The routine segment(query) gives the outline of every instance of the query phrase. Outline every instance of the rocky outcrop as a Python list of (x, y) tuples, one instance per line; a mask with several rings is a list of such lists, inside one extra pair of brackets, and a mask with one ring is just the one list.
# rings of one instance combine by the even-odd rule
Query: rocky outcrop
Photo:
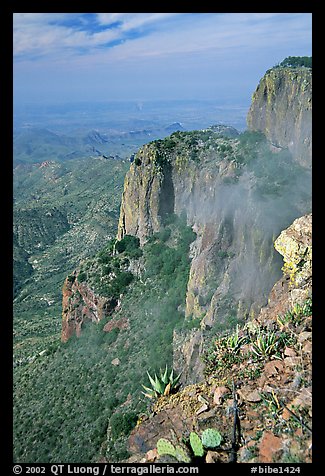
[[(202, 367), (198, 360), (203, 346), (203, 332), (229, 322), (229, 318), (244, 319), (249, 315), (254, 316), (265, 303), (272, 287), (280, 276), (279, 257), (273, 249), (273, 238), (294, 219), (311, 210), (311, 203), (301, 197), (311, 196), (311, 178), (300, 171), (289, 178), (279, 192), (273, 190), (280, 176), (283, 180), (286, 172), (278, 170), (266, 177), (259, 169), (264, 164), (245, 166), (247, 149), (243, 148), (235, 133), (226, 138), (217, 133), (219, 128), (213, 127), (199, 134), (177, 133), (165, 140), (149, 143), (140, 149), (131, 165), (125, 180), (118, 231), (119, 240), (126, 234), (137, 235), (143, 244), (151, 234), (160, 230), (168, 213), (186, 214), (188, 223), (198, 236), (192, 245), (190, 277), (188, 283), (185, 311), (186, 319), (201, 319), (201, 328), (187, 336), (174, 334), (175, 368), (187, 368), (188, 383), (197, 381)], [(260, 160), (275, 161), (282, 148), (288, 148), (292, 153), (294, 160), (308, 170), (311, 164), (311, 70), (307, 68), (279, 68), (271, 69), (264, 77), (254, 94), (247, 121), (250, 130), (263, 132), (271, 143), (271, 153)]]
[[(198, 237), (191, 245), (191, 265), (185, 305), (185, 320), (200, 323), (192, 332), (174, 331), (174, 368), (182, 372), (183, 383), (194, 383), (204, 376), (201, 358), (206, 332), (229, 327), (229, 323), (255, 316), (266, 303), (270, 290), (280, 276), (281, 260), (273, 248), (274, 237), (295, 218), (310, 211), (311, 183), (308, 168), (300, 167), (278, 149), (258, 149), (258, 145), (248, 147), (234, 131), (216, 126), (203, 131), (176, 132), (168, 138), (144, 145), (134, 157), (124, 183), (117, 238), (121, 240), (126, 235), (137, 236), (143, 246), (150, 235), (161, 230), (167, 218), (173, 214), (184, 215)], [(311, 125), (311, 82), (309, 69), (276, 68), (265, 75), (255, 93), (248, 117), (249, 127), (253, 130), (262, 130), (275, 146), (291, 148), (297, 161), (304, 165), (309, 164), (309, 148), (303, 150), (303, 160), (296, 155), (296, 144), (304, 143)], [(91, 298), (89, 308), (85, 294), (86, 283), (80, 284), (77, 279), (75, 284), (66, 283), (66, 294), (72, 293), (68, 303), (64, 296), (63, 339), (79, 330), (84, 317), (96, 321), (103, 308), (111, 308), (108, 298)], [(281, 164), (273, 170), (265, 161)], [(76, 290), (82, 296), (81, 303), (73, 294)], [(86, 295), (94, 293), (89, 287)]]
[(163, 185), (166, 180), (164, 174), (158, 167), (156, 162), (158, 154), (156, 148), (146, 144), (138, 153), (135, 161), (131, 164), (130, 169), (125, 178), (118, 230), (118, 239), (122, 239), (127, 234), (137, 236), (142, 245), (146, 237), (159, 230), (161, 225), (160, 204), (169, 203), (169, 198), (173, 198), (163, 194)]
[(274, 286), (271, 291), (268, 302), (268, 306), (262, 309), (258, 317), (260, 323), (266, 323), (273, 319), (277, 315), (283, 315), (295, 306), (302, 306), (306, 299), (311, 298), (312, 292), (312, 214), (308, 214), (295, 220), (290, 227), (282, 231), (274, 244), (276, 250), (283, 256), (284, 264), (282, 268), (283, 272), (283, 276)]
[(277, 147), (288, 147), (297, 161), (305, 166), (311, 167), (312, 149), (312, 69), (304, 67), (297, 68), (287, 67), (279, 67), (269, 70), (261, 80), (253, 95), (250, 109), (247, 118), (248, 129), (256, 131), (262, 131), (271, 142)]
[(62, 321), (61, 342), (67, 342), (73, 335), (80, 336), (82, 326), (87, 320), (98, 323), (104, 317), (108, 315), (117, 307), (117, 300), (101, 296), (95, 294), (93, 290), (89, 288), (85, 282), (80, 283), (78, 280), (78, 274), (76, 273), (67, 277), (64, 283), (62, 291)]
[(275, 248), (279, 253), (283, 255), (284, 263), (283, 271), (290, 276), (290, 280), (294, 285), (307, 286), (312, 274), (312, 238), (311, 234), (312, 230), (312, 214), (296, 219), (290, 227), (282, 232), (275, 242)]

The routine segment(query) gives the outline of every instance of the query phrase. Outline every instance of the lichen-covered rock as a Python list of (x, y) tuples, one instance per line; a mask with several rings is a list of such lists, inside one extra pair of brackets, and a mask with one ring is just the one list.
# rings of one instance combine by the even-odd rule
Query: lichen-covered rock
[(306, 284), (311, 277), (312, 273), (312, 213), (295, 220), (291, 226), (285, 230), (281, 232), (280, 236), (276, 239), (274, 245), (276, 250), (283, 256), (284, 262), (283, 270), (285, 274), (289, 276), (292, 286), (298, 287)]
[(305, 166), (311, 167), (312, 149), (312, 70), (304, 67), (299, 68), (282, 67), (269, 70), (261, 80), (253, 96), (251, 106), (247, 118), (247, 123), (250, 130), (262, 131), (273, 144), (278, 147), (288, 147), (297, 161)]

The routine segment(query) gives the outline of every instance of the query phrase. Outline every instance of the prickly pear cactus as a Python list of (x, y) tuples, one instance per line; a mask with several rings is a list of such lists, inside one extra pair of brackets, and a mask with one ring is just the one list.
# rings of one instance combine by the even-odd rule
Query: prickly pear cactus
[(191, 432), (190, 435), (190, 444), (193, 451), (194, 455), (198, 457), (202, 457), (204, 454), (204, 450), (201, 439), (200, 438), (198, 434), (194, 432)]
[(214, 448), (220, 445), (222, 438), (221, 434), (215, 429), (211, 428), (207, 428), (209, 429), (204, 430), (201, 437), (202, 442), (203, 446), (207, 447), (208, 448)]
[(180, 462), (189, 463), (191, 462), (191, 459), (189, 455), (186, 451), (185, 449), (178, 445), (177, 445), (175, 449), (175, 455), (176, 459)]
[(173, 444), (168, 440), (164, 438), (160, 438), (157, 443), (157, 450), (159, 455), (166, 455), (164, 454), (170, 455), (174, 457), (176, 457), (176, 450)]

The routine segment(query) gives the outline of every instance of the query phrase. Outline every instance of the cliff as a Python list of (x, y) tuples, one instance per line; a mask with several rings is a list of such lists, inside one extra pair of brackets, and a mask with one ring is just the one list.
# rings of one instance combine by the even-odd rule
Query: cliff
[(207, 131), (195, 131), (191, 133), (177, 133), (163, 141), (156, 141), (141, 148), (131, 166), (125, 180), (119, 224), (118, 240), (127, 234), (136, 235), (143, 245), (151, 234), (163, 229), (165, 217), (169, 214), (186, 215), (188, 224), (198, 236), (191, 246), (191, 265), (185, 305), (185, 320), (200, 320), (199, 328), (190, 332), (174, 331), (174, 367), (183, 371), (182, 378), (184, 383), (193, 383), (202, 378), (203, 366), (200, 358), (206, 336), (211, 328), (226, 328), (232, 323), (254, 316), (266, 302), (268, 294), (274, 283), (279, 277), (281, 264), (272, 244), (275, 236), (295, 218), (310, 210), (311, 185), (310, 172), (296, 163), (286, 151), (273, 151), (263, 137), (247, 133), (248, 138), (230, 138), (218, 135), (212, 129)]
[(279, 67), (269, 70), (261, 80), (253, 95), (250, 109), (247, 118), (247, 123), (249, 130), (262, 131), (275, 147), (288, 147), (297, 161), (305, 166), (311, 167), (312, 149), (312, 69), (304, 67), (293, 68), (289, 67)]
[[(311, 307), (312, 275), (311, 260), (312, 244), (311, 240), (312, 219), (311, 214), (295, 220), (291, 226), (282, 232), (275, 242), (275, 246), (283, 255), (284, 262), (283, 275), (273, 288), (266, 305), (256, 317), (240, 329), (222, 336), (217, 336), (205, 357), (207, 371), (203, 381), (183, 388), (172, 396), (159, 398), (155, 403), (151, 415), (143, 419), (132, 432), (129, 438), (129, 449), (132, 455), (126, 462), (176, 462), (172, 456), (158, 456), (157, 443), (160, 438), (167, 438), (173, 445), (181, 444), (190, 455), (189, 435), (192, 430), (200, 435), (206, 428), (216, 428), (222, 436), (222, 444), (214, 450), (206, 450), (200, 461), (210, 463), (226, 463), (230, 461), (234, 415), (232, 411), (234, 402), (232, 386), (234, 382), (240, 418), (240, 432), (235, 450), (235, 461), (240, 463), (311, 462), (311, 447), (312, 389), (311, 385), (312, 317)], [(304, 262), (292, 271), (292, 262)]]

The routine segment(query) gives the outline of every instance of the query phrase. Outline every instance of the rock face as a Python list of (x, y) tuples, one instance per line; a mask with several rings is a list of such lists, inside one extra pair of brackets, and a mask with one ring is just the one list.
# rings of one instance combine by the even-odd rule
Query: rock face
[[(273, 144), (270, 151), (269, 144), (258, 152), (246, 143), (233, 131), (215, 126), (204, 131), (176, 132), (168, 138), (144, 145), (136, 155), (125, 178), (117, 236), (120, 241), (125, 235), (137, 236), (143, 245), (149, 236), (163, 228), (166, 219), (173, 214), (184, 215), (198, 238), (191, 245), (191, 266), (185, 305), (185, 320), (199, 322), (192, 332), (174, 331), (174, 368), (182, 373), (183, 383), (194, 383), (203, 377), (203, 366), (200, 359), (206, 334), (212, 329), (216, 331), (249, 316), (254, 317), (265, 304), (270, 291), (281, 274), (281, 259), (273, 248), (274, 238), (296, 218), (311, 211), (310, 149), (307, 143), (311, 129), (311, 73), (308, 69), (276, 68), (266, 74), (254, 95), (248, 118), (249, 129), (263, 131)], [(63, 341), (74, 332), (78, 333), (84, 319), (98, 320), (114, 306), (108, 299), (96, 295), (87, 285), (76, 282), (72, 284), (66, 281), (63, 302)], [(285, 146), (292, 150), (295, 161), (280, 153)]]
[(135, 162), (131, 164), (130, 169), (125, 179), (120, 215), (118, 231), (118, 239), (122, 239), (126, 234), (138, 236), (142, 245), (146, 237), (159, 230), (161, 223), (160, 208), (165, 203), (169, 203), (173, 196), (170, 192), (170, 197), (164, 185), (166, 181), (165, 175), (158, 169), (156, 162), (158, 151), (153, 147), (149, 145), (145, 145), (138, 153)]
[[(151, 416), (146, 418), (133, 430), (129, 439), (129, 450), (133, 456), (125, 462), (151, 462), (153, 457), (156, 462), (165, 462), (156, 452), (157, 443), (160, 438), (167, 438), (174, 444), (189, 436), (190, 431), (195, 431), (200, 435), (205, 428), (217, 428), (223, 438), (223, 447), (218, 449), (213, 462), (209, 451), (205, 453), (203, 462), (229, 463), (229, 452), (224, 450), (231, 447), (233, 422), (233, 394), (229, 383), (234, 382), (239, 408), (241, 435), (236, 454), (237, 463), (269, 463), (293, 461), (298, 462), (311, 462), (311, 419), (312, 415), (311, 358), (312, 317), (309, 304), (312, 288), (312, 268), (305, 249), (311, 253), (312, 214), (296, 219), (292, 225), (282, 232), (275, 242), (275, 247), (279, 248), (283, 254), (285, 264), (293, 262), (290, 250), (294, 250), (295, 261), (304, 260), (304, 265), (295, 268), (294, 280), (290, 279), (285, 266), (283, 275), (273, 288), (267, 304), (255, 318), (247, 323), (245, 332), (240, 335), (246, 338), (235, 358), (230, 348), (222, 350), (227, 366), (218, 367), (201, 382), (183, 387), (179, 392), (168, 397), (161, 397), (155, 404)], [(276, 358), (270, 353), (255, 359), (252, 350), (256, 337), (256, 332), (271, 336), (275, 332), (287, 337), (287, 342), (279, 344)]]
[(279, 253), (283, 255), (284, 261), (284, 266), (283, 271), (290, 276), (290, 281), (297, 285), (307, 285), (312, 273), (312, 238), (311, 234), (312, 226), (312, 216), (311, 214), (295, 220), (290, 227), (282, 232), (275, 242), (275, 248)]
[(281, 232), (274, 244), (275, 248), (283, 257), (284, 262), (282, 278), (274, 285), (270, 294), (267, 306), (261, 310), (259, 317), (260, 322), (268, 321), (274, 319), (274, 316), (283, 314), (296, 305), (301, 306), (306, 299), (311, 297), (312, 291), (312, 214), (308, 214), (295, 220), (291, 226)]
[[(289, 416), (298, 407), (302, 411), (296, 418), (311, 418), (311, 315), (309, 302), (311, 294), (311, 201), (310, 163), (311, 143), (311, 74), (309, 70), (277, 68), (266, 74), (254, 95), (248, 118), (250, 131), (263, 131), (270, 142), (259, 148), (260, 133), (249, 135), (250, 145), (235, 134), (224, 137), (216, 127), (205, 131), (177, 132), (168, 138), (147, 144), (138, 151), (125, 178), (117, 237), (120, 241), (127, 235), (137, 236), (142, 246), (153, 233), (159, 232), (173, 215), (184, 216), (198, 238), (190, 246), (191, 267), (187, 287), (184, 326), (173, 330), (173, 367), (176, 372), (182, 372), (182, 392), (157, 400), (153, 413), (134, 429), (129, 440), (129, 449), (133, 454), (131, 462), (148, 462), (157, 457), (156, 445), (159, 437), (167, 437), (172, 431), (179, 442), (193, 429), (200, 432), (207, 428), (218, 427), (224, 438), (224, 448), (231, 447), (233, 395), (229, 388), (235, 379), (241, 414), (243, 438), (237, 456), (239, 462), (273, 462), (294, 457), (302, 461), (310, 460), (309, 420), (305, 425), (308, 431), (303, 435), (295, 431)], [(86, 282), (79, 282), (76, 272), (65, 281), (63, 289), (63, 319), (62, 340), (66, 341), (74, 334), (78, 335), (85, 320), (97, 322), (116, 308), (119, 302), (95, 294)], [(215, 336), (244, 320), (246, 324), (239, 334), (228, 334), (220, 347), (214, 342), (215, 347), (207, 358), (206, 348), (208, 337)], [(228, 451), (223, 451), (206, 454), (206, 462), (228, 462)], [(128, 320), (124, 318), (110, 322), (103, 330), (109, 332), (116, 328), (129, 328)], [(279, 415), (281, 410), (281, 417), (275, 425), (272, 414)], [(122, 363), (117, 357), (110, 364), (118, 366)], [(287, 147), (293, 155), (282, 152)]]
[(304, 67), (298, 68), (280, 67), (269, 70), (261, 80), (253, 95), (252, 102), (247, 118), (247, 122), (249, 130), (262, 131), (271, 142), (277, 147), (288, 147), (297, 161), (305, 166), (311, 167), (312, 149), (312, 70)]
[[(118, 238), (123, 238), (127, 234), (136, 235), (143, 244), (151, 234), (160, 230), (168, 213), (186, 214), (188, 223), (198, 237), (191, 247), (191, 266), (186, 298), (185, 315), (187, 320), (200, 319), (200, 328), (188, 334), (174, 332), (174, 365), (177, 371), (183, 370), (182, 378), (184, 383), (193, 383), (202, 377), (203, 366), (200, 361), (205, 333), (216, 326), (227, 325), (230, 319), (242, 319), (255, 315), (266, 302), (270, 290), (280, 276), (281, 260), (273, 248), (273, 240), (293, 219), (310, 210), (310, 202), (302, 199), (302, 189), (310, 196), (308, 172), (300, 171), (302, 188), (297, 184), (293, 174), (280, 193), (259, 195), (264, 179), (266, 188), (279, 178), (277, 173), (266, 179), (256, 174), (255, 169), (244, 166), (237, 161), (238, 154), (242, 153), (240, 142), (235, 138), (221, 139), (211, 131), (206, 141), (195, 138), (195, 155), (192, 159), (193, 145), (182, 142), (176, 137), (173, 143), (157, 141), (146, 145), (139, 151), (126, 176), (119, 223)], [(221, 154), (224, 146), (231, 149), (228, 155)]]
[(96, 295), (93, 290), (88, 287), (86, 283), (82, 283), (78, 282), (78, 277), (76, 273), (67, 277), (64, 283), (62, 291), (63, 295), (62, 304), (62, 324), (61, 341), (66, 342), (74, 335), (80, 336), (82, 325), (88, 320), (95, 322), (99, 322), (103, 317), (108, 315), (115, 309), (117, 304), (116, 300)]

